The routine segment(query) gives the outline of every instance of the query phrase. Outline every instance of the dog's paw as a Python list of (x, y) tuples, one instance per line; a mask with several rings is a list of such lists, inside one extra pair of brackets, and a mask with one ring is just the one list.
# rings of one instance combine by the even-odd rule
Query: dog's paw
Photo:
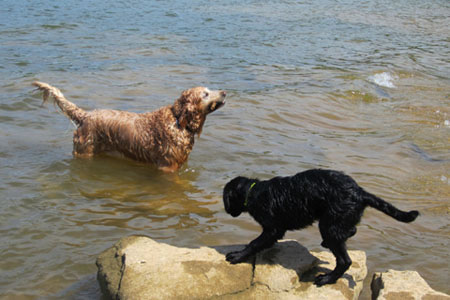
[(230, 262), (232, 264), (236, 264), (245, 261), (246, 257), (241, 251), (234, 251), (236, 252), (231, 252), (226, 255), (226, 260)]
[(319, 287), (327, 284), (331, 284), (336, 282), (338, 280), (332, 274), (328, 273), (329, 274), (324, 274), (320, 275), (315, 278), (314, 284)]

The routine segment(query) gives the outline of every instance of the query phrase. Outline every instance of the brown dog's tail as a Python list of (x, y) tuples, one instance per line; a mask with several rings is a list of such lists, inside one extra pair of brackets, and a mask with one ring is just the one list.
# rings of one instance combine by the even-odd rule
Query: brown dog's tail
[(36, 81), (31, 83), (39, 89), (39, 90), (43, 91), (43, 102), (45, 103), (51, 95), (53, 97), (54, 101), (59, 107), (65, 115), (73, 121), (76, 125), (80, 125), (82, 121), (86, 115), (86, 111), (78, 107), (73, 103), (67, 100), (59, 89), (52, 86), (46, 83)]

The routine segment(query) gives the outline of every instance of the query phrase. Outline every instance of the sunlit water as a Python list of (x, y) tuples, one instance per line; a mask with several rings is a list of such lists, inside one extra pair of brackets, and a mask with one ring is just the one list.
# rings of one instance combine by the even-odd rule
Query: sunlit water
[[(189, 246), (246, 243), (261, 230), (249, 216), (234, 219), (225, 214), (221, 201), (223, 185), (234, 176), (243, 175), (266, 179), (276, 175), (290, 175), (308, 168), (318, 167), (342, 170), (351, 175), (365, 188), (405, 210), (418, 209), (422, 214), (413, 224), (402, 224), (373, 209), (367, 209), (356, 235), (348, 243), (348, 248), (367, 251), (369, 272), (363, 297), (369, 297), (368, 283), (374, 271), (416, 269), (433, 288), (449, 293), (450, 108), (449, 28), (450, 6), (447, 0), (417, 1), (311, 1), (307, 3), (294, 1), (45, 1), (3, 0), (0, 9), (0, 298), (101, 298), (95, 277), (97, 255), (125, 235), (143, 234), (170, 245)], [(31, 82), (35, 80), (45, 81), (61, 88), (66, 97), (86, 109), (110, 108), (144, 112), (172, 103), (184, 88), (201, 85), (227, 90), (227, 105), (208, 117), (202, 136), (198, 139), (187, 164), (176, 174), (162, 174), (144, 165), (114, 158), (98, 157), (90, 160), (74, 159), (71, 154), (73, 125), (51, 105), (41, 106), (41, 95), (32, 91)], [(306, 230), (287, 234), (313, 250), (321, 250), (318, 229), (314, 226)]]

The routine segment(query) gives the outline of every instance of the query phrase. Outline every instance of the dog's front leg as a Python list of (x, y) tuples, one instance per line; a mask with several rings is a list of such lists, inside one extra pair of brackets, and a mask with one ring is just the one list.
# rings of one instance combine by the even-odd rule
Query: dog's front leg
[(249, 256), (253, 255), (262, 250), (268, 248), (278, 241), (277, 240), (283, 237), (285, 232), (277, 229), (264, 229), (260, 236), (259, 236), (254, 240), (247, 245), (243, 250), (239, 251), (231, 252), (226, 255), (226, 260), (233, 264), (239, 263), (245, 261)]

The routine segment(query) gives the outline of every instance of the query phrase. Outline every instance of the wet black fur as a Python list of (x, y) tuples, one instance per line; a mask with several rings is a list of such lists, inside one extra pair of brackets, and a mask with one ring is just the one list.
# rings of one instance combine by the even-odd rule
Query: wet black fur
[[(235, 218), (243, 212), (247, 212), (263, 227), (263, 232), (259, 237), (252, 241), (241, 251), (232, 252), (227, 254), (226, 259), (233, 264), (243, 262), (250, 256), (273, 245), (278, 240), (282, 238), (287, 230), (294, 230), (304, 228), (319, 220), (319, 228), (323, 241), (320, 245), (330, 249), (336, 258), (336, 267), (333, 271), (316, 277), (315, 284), (319, 286), (336, 282), (350, 266), (352, 262), (347, 252), (345, 243), (347, 239), (356, 233), (356, 226), (359, 222), (365, 208), (369, 206), (381, 211), (401, 222), (413, 222), (420, 212), (416, 211), (404, 212), (378, 197), (367, 192), (362, 188), (349, 176), (337, 171), (317, 169), (313, 169), (288, 177), (276, 177), (266, 181), (261, 181), (244, 177), (236, 177), (225, 185), (223, 193), (223, 199), (226, 212)], [(247, 196), (247, 205), (243, 204)], [(252, 183), (256, 184), (251, 188)]]

